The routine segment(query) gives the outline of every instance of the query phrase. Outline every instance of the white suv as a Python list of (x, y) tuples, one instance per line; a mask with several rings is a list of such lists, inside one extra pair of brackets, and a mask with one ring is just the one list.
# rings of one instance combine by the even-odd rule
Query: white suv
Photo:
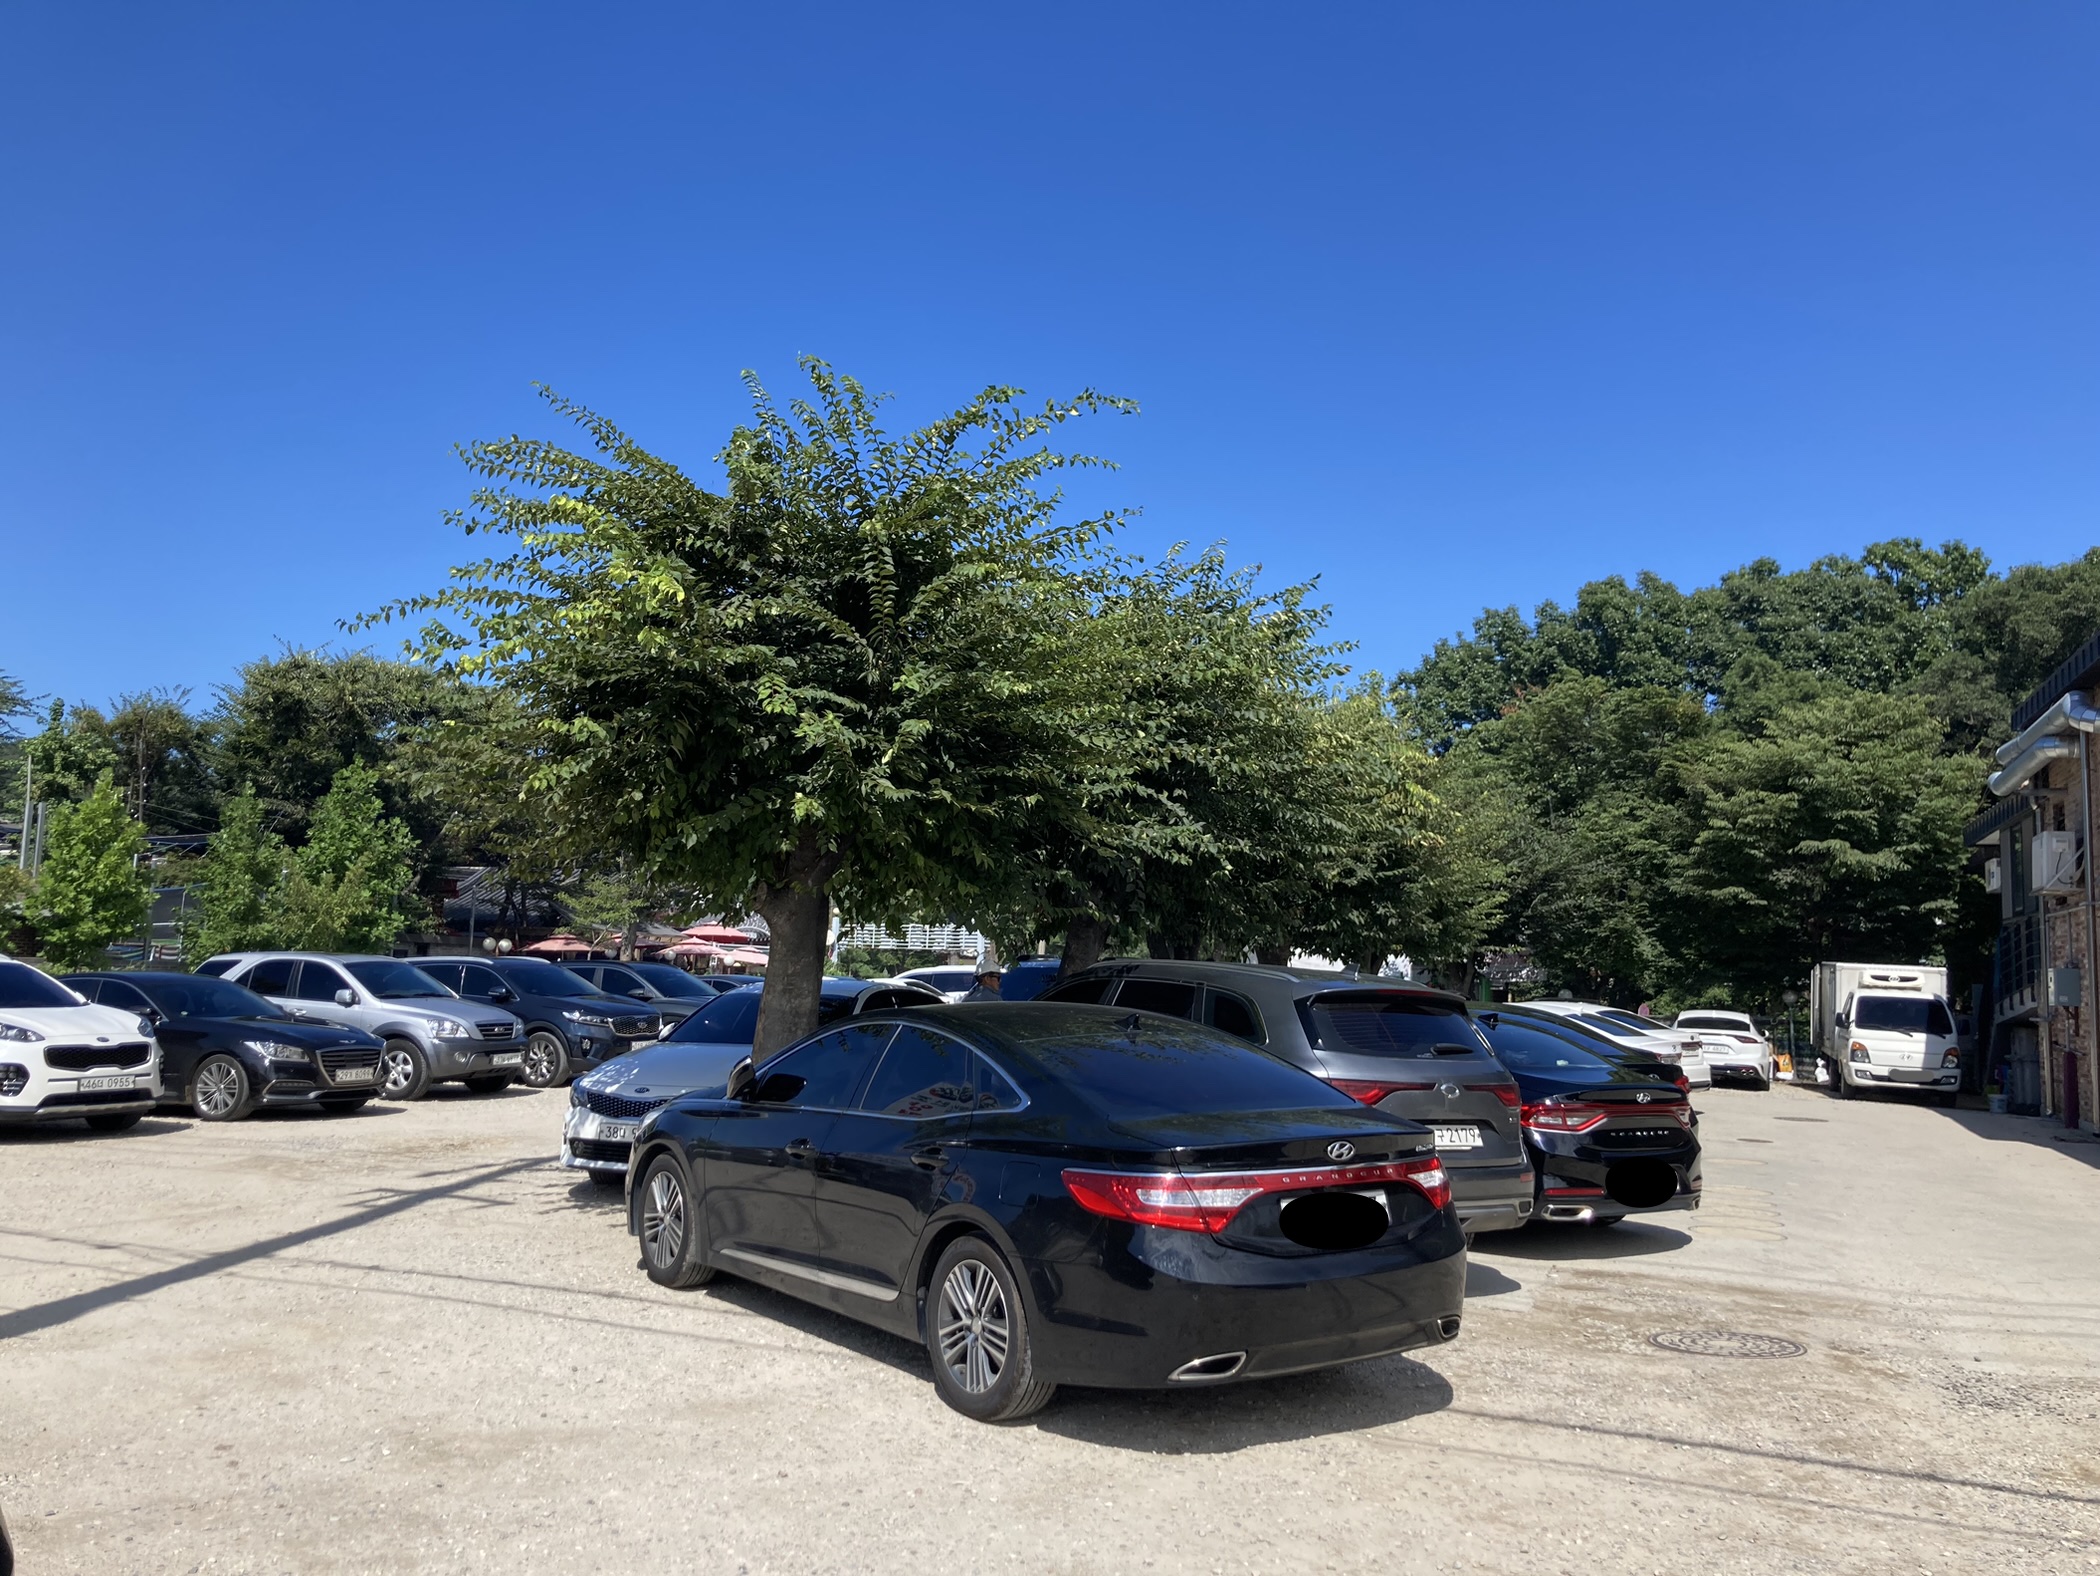
[(0, 957), (0, 1125), (26, 1125), (81, 1119), (98, 1131), (119, 1131), (133, 1126), (152, 1110), (161, 1093), (157, 1046), (152, 1026), (135, 1014), (92, 1004), (60, 982), (20, 961)]

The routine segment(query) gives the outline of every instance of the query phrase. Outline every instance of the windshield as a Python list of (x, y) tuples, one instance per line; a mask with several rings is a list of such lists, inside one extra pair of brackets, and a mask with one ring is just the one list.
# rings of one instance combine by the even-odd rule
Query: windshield
[(554, 998), (599, 997), (604, 993), (577, 974), (546, 961), (534, 959), (513, 959), (506, 962), (496, 971), (505, 983), (521, 994)]
[(1315, 1076), (1251, 1046), (1200, 1027), (1146, 1017), (1138, 1029), (1123, 1028), (1126, 1019), (1087, 1032), (1026, 1041), (1025, 1053), (1099, 1114), (1112, 1119), (1264, 1112), (1323, 1107), (1348, 1108), (1351, 1099)]
[(624, 965), (663, 994), (680, 999), (707, 1000), (718, 994), (716, 988), (672, 965), (647, 963)]
[(1536, 1023), (1519, 1021), (1507, 1015), (1499, 1015), (1493, 1024), (1482, 1028), (1498, 1059), (1511, 1069), (1532, 1072), (1560, 1072), (1583, 1073), (1606, 1081), (1617, 1074), (1614, 1065)]
[(419, 997), (436, 997), (455, 999), (454, 994), (432, 977), (410, 964), (397, 960), (374, 960), (346, 964), (348, 972), (372, 994), (382, 999), (405, 999)]
[(34, 1009), (79, 1007), (83, 1004), (72, 991), (47, 975), (27, 965), (9, 961), (0, 963), (0, 1008)]
[(1700, 1013), (1680, 1014), (1674, 1023), (1677, 1028), (1718, 1030), (1739, 1033), (1752, 1032), (1752, 1026), (1747, 1019), (1722, 1014)]
[(131, 981), (159, 1011), (173, 1018), (196, 1017), (208, 1018), (288, 1020), (288, 1015), (255, 992), (220, 979), (203, 976), (138, 977)]
[(1856, 999), (1852, 1025), (1855, 1029), (1928, 1034), (1951, 1037), (1956, 1033), (1946, 1006), (1938, 999), (1926, 997), (1861, 996)]
[(753, 1042), (761, 995), (758, 991), (734, 990), (721, 994), (711, 1003), (690, 1014), (672, 1033), (664, 1036), (666, 1041), (717, 1043), (748, 1045)]
[(1310, 1041), (1320, 1050), (1381, 1056), (1422, 1058), (1437, 1054), (1438, 1046), (1477, 1054), (1485, 1048), (1465, 1009), (1457, 1003), (1387, 991), (1330, 991), (1302, 999), (1297, 1006)]

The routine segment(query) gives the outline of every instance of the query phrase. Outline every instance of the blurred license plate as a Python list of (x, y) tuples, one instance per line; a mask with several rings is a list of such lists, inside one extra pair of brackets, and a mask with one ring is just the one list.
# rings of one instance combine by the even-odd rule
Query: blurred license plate
[(91, 1092), (125, 1090), (133, 1090), (136, 1086), (136, 1075), (110, 1076), (86, 1077), (79, 1080), (78, 1087), (81, 1092)]
[(520, 1065), (522, 1061), (522, 1052), (495, 1053), (491, 1058), (491, 1066), (513, 1066)]
[(638, 1129), (638, 1123), (602, 1123), (598, 1132), (598, 1140), (606, 1142), (633, 1142)]
[(376, 1069), (368, 1067), (344, 1067), (333, 1072), (333, 1081), (339, 1085), (368, 1083), (374, 1081)]
[(1469, 1149), (1483, 1146), (1482, 1136), (1478, 1125), (1453, 1126), (1449, 1125), (1432, 1125), (1432, 1131), (1438, 1149)]

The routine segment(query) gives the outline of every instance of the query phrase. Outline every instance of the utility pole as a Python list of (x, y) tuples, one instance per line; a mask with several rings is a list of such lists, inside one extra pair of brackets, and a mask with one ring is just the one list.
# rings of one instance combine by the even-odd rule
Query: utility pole
[(25, 785), (25, 796), (18, 851), (18, 863), (26, 874), (30, 868), (30, 857), (31, 819), (34, 802), (33, 787), (33, 764), (25, 750), (24, 761)]

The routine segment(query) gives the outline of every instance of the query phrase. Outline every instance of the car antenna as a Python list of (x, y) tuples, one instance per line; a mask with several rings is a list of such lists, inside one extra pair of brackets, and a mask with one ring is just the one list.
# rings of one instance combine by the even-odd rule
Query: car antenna
[(1134, 1012), (1128, 1016), (1117, 1021), (1117, 1027), (1122, 1030), (1133, 1033), (1141, 1027), (1140, 1015)]

